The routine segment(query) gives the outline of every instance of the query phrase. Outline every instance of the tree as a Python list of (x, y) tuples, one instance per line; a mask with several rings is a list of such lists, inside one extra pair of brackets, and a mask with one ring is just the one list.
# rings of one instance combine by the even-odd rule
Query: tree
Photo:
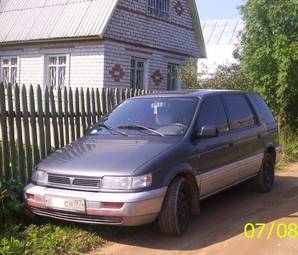
[(279, 118), (282, 127), (287, 128), (293, 131), (298, 131), (298, 7), (297, 0), (248, 0), (246, 4), (241, 9), (242, 14), (245, 24), (245, 28), (242, 39), (241, 66), (243, 71), (255, 86), (257, 91), (261, 93), (265, 98)]

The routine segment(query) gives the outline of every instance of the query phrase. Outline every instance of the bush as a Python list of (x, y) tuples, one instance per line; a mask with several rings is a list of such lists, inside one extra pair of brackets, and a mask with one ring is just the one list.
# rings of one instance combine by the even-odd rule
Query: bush
[(1, 182), (0, 180), (0, 221), (1, 225), (8, 222), (17, 220), (18, 219), (20, 215), (24, 213), (23, 208), (22, 197), (23, 185), (16, 181)]

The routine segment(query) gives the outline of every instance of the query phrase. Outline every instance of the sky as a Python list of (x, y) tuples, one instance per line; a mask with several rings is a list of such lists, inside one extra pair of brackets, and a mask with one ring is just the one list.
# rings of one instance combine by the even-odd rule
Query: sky
[(200, 17), (201, 20), (214, 19), (221, 19), (236, 18), (240, 18), (240, 11), (236, 8), (239, 6), (244, 4), (246, 0), (196, 0), (198, 10)]

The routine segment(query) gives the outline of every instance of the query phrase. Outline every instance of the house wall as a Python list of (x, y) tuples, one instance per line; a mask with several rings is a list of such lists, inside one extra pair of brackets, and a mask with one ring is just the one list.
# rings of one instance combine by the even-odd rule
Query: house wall
[[(87, 42), (65, 43), (44, 43), (37, 46), (29, 45), (13, 48), (4, 47), (0, 48), (0, 59), (6, 56), (18, 56), (18, 80), (19, 84), (30, 84), (35, 85), (39, 84), (43, 86), (47, 85), (47, 60), (49, 55), (64, 55), (67, 57), (66, 66), (66, 75), (65, 86), (95, 86), (99, 87), (103, 85), (104, 70), (103, 66), (104, 62), (104, 46), (99, 41), (91, 43)], [(2, 72), (0, 72), (0, 82), (2, 79)], [(0, 61), (0, 71), (1, 69), (1, 65), (2, 61)]]
[[(131, 58), (137, 58), (145, 60), (144, 81), (144, 89), (166, 90), (167, 86), (167, 69), (169, 63), (174, 64), (181, 65), (185, 64), (188, 58), (172, 53), (168, 53), (164, 51), (158, 50), (154, 50), (149, 48), (132, 45), (127, 43), (123, 43), (106, 40), (104, 43), (105, 52), (104, 71), (104, 83), (106, 87), (130, 87)], [(122, 70), (122, 74), (121, 78), (113, 76), (113, 70), (116, 66)], [(153, 78), (157, 75), (161, 75), (161, 81), (156, 83)], [(178, 84), (178, 88), (182, 86), (181, 84)]]
[(189, 0), (170, 0), (170, 15), (169, 19), (158, 18), (153, 16), (148, 15), (147, 9), (148, 7), (148, 0), (120, 0), (117, 8), (108, 26), (105, 34), (105, 38), (110, 38), (145, 46), (165, 50), (172, 52), (179, 53), (194, 57), (199, 57), (200, 55), (196, 35), (194, 31), (189, 4)]

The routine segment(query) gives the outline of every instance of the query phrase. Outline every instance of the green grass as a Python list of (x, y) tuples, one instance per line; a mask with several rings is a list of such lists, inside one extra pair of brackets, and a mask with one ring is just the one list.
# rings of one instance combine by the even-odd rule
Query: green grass
[(298, 134), (295, 133), (290, 131), (285, 131), (281, 133), (280, 138), (280, 143), (282, 147), (283, 153), (283, 161), (286, 162), (294, 162), (298, 161)]
[(78, 254), (91, 251), (103, 245), (104, 241), (94, 227), (84, 228), (80, 226), (72, 224), (67, 224), (63, 225), (56, 222), (46, 223), (42, 222), (38, 224), (27, 215), (24, 209), (23, 202), (21, 201), (22, 195), (22, 185), (14, 181), (6, 182), (0, 182), (0, 255), (7, 255), (11, 254), (15, 255), (32, 254), (40, 255), (73, 254)]

